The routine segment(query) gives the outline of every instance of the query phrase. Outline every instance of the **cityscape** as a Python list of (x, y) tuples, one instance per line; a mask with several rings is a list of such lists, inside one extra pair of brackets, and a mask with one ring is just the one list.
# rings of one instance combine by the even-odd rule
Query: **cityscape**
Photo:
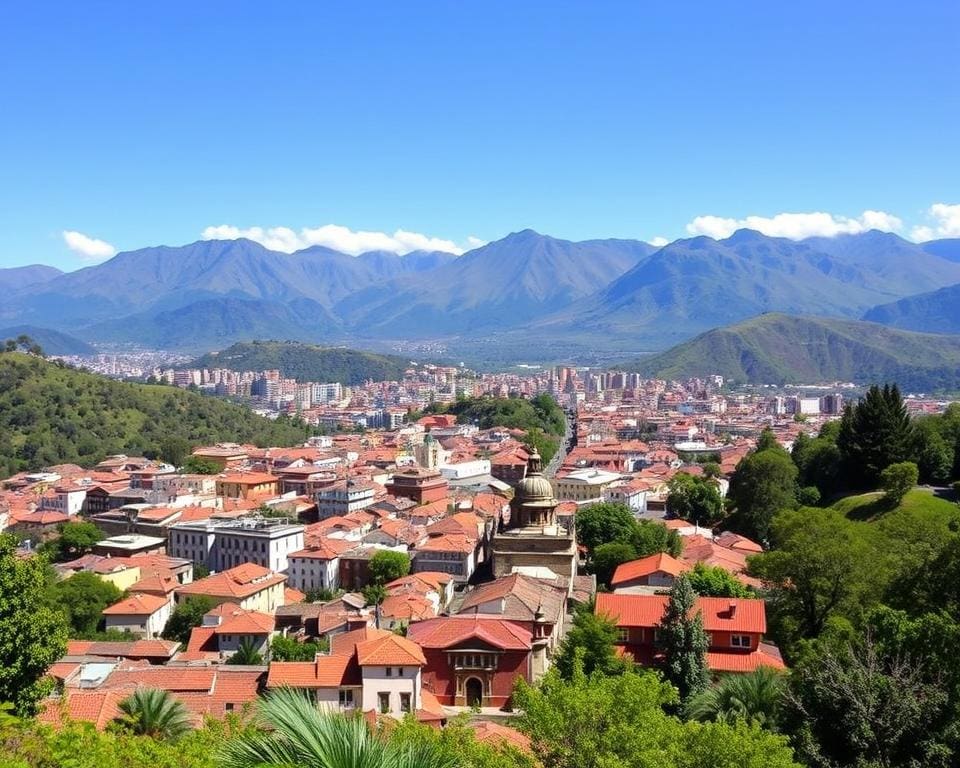
[(0, 766), (36, 768), (946, 768), (960, 764), (960, 223), (956, 40), (960, 9), (950, 4), (797, 5), (463, 4), (67, 4), (44, 1), (9, 9), (0, 28), (0, 77), (10, 118), (0, 127), (0, 427)]

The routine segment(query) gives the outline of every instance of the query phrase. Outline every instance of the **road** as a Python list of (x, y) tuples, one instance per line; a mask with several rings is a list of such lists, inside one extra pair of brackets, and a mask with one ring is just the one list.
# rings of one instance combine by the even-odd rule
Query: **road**
[(573, 435), (573, 425), (569, 416), (566, 410), (564, 410), (565, 424), (565, 433), (561, 441), (557, 452), (546, 467), (544, 473), (547, 478), (552, 478), (562, 465), (568, 451)]

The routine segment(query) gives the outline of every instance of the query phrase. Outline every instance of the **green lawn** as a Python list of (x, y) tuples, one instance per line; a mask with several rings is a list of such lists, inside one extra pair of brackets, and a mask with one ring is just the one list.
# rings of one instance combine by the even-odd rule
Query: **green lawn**
[[(851, 519), (858, 520), (872, 520), (892, 511), (881, 503), (883, 492), (872, 492), (863, 494), (845, 497), (835, 502), (831, 507)], [(919, 511), (949, 515), (957, 512), (957, 506), (952, 500), (939, 497), (927, 490), (921, 489), (915, 489), (907, 494), (898, 508), (913, 511)]]

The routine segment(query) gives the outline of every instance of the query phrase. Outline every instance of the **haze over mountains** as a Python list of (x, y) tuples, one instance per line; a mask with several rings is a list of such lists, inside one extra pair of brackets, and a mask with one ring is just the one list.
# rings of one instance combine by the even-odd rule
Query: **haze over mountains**
[(769, 312), (873, 319), (919, 330), (953, 331), (947, 291), (943, 311), (933, 319), (909, 309), (909, 297), (960, 285), (960, 242), (953, 239), (917, 244), (881, 231), (795, 241), (743, 229), (722, 241), (703, 236), (678, 240), (661, 248), (636, 240), (567, 241), (524, 230), (459, 256), (438, 252), (345, 254), (315, 246), (290, 254), (274, 252), (250, 240), (201, 241), (180, 247), (161, 246), (120, 253), (104, 263), (66, 274), (40, 266), (0, 271), (0, 285), (7, 297), (0, 308), (0, 326), (29, 325), (66, 331), (91, 343), (134, 342), (151, 347), (200, 352), (221, 348), (235, 341), (269, 338), (373, 346), (400, 341), (448, 339), (457, 350), (485, 350), (510, 360), (585, 356), (618, 357), (663, 348), (711, 328)]

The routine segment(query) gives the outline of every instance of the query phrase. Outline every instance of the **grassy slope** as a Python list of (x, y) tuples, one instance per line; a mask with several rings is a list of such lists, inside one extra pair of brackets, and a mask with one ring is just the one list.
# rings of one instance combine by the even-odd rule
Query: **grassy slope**
[[(853, 520), (874, 520), (893, 511), (883, 506), (880, 500), (883, 494), (879, 491), (841, 498), (830, 507)], [(950, 517), (956, 515), (958, 510), (957, 506), (953, 501), (940, 497), (925, 489), (916, 489), (909, 492), (896, 510), (920, 512)]]
[(257, 370), (278, 369), (284, 377), (295, 378), (300, 381), (337, 382), (349, 385), (357, 385), (368, 379), (379, 380), (396, 380), (402, 378), (404, 371), (410, 366), (407, 358), (336, 347), (325, 347), (295, 342), (265, 341), (239, 343), (217, 353), (207, 354), (190, 364), (196, 367), (220, 367), (235, 370)]
[(261, 445), (292, 445), (300, 443), (308, 433), (305, 426), (284, 420), (269, 421), (241, 406), (167, 386), (149, 386), (119, 382), (17, 353), (0, 354), (0, 475), (61, 463), (94, 464), (109, 454), (158, 455), (171, 440), (195, 444), (222, 441), (252, 442)]
[(905, 332), (870, 323), (826, 318), (800, 317), (770, 313), (733, 325), (713, 330), (664, 352), (637, 360), (628, 366), (645, 374), (666, 378), (680, 378), (717, 373), (737, 382), (773, 383), (847, 380), (863, 383), (895, 380), (908, 390), (956, 389), (960, 384), (960, 337)]

